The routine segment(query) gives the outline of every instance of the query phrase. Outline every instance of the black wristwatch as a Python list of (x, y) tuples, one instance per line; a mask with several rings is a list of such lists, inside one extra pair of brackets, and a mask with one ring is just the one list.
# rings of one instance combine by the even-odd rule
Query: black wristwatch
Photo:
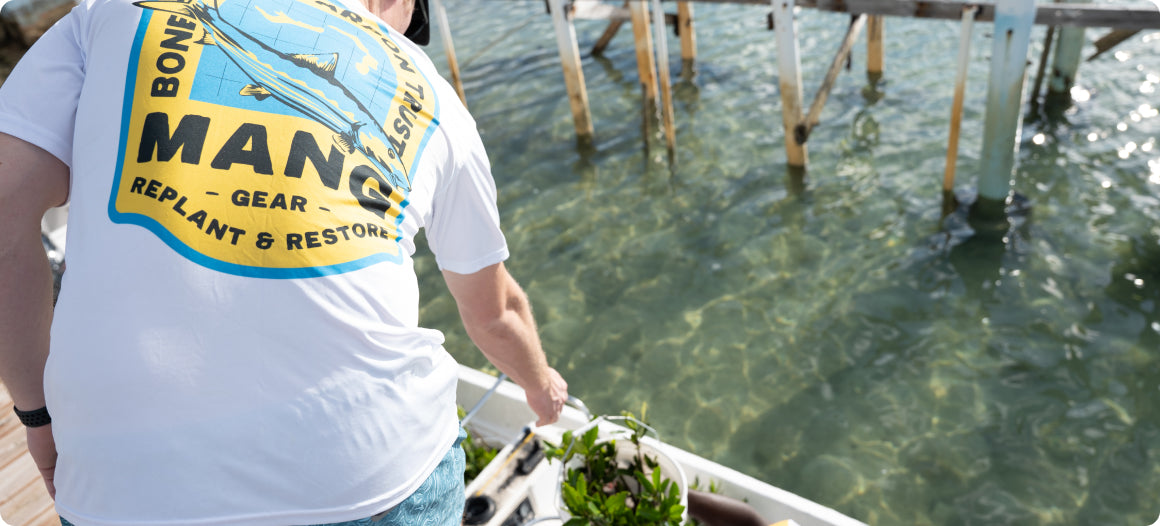
[(23, 425), (27, 427), (39, 427), (50, 424), (52, 421), (46, 406), (41, 408), (29, 411), (22, 411), (13, 407), (15, 413)]

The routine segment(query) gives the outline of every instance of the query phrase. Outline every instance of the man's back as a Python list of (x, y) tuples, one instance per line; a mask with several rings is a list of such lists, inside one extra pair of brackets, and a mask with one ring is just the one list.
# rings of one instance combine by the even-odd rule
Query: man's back
[(508, 257), (494, 207), (495, 191), (474, 123), (419, 49), (350, 0), (205, 0), (167, 1), (89, 0), (43, 38), (0, 91), (0, 130), (43, 148), (71, 166), (68, 269), (53, 322), (52, 351), (45, 372), (45, 394), (53, 415), (60, 462), (56, 472), (58, 508), (65, 517), (82, 524), (299, 524), (332, 522), (375, 513), (392, 506), (421, 484), (456, 438), (453, 359), (441, 348), (442, 334), (418, 326), (418, 289), (410, 258), (417, 229), (424, 228), (441, 268), (468, 275)]

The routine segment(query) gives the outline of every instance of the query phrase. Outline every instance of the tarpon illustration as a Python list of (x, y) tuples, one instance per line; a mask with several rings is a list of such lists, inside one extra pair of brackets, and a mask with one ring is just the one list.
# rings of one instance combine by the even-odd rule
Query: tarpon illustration
[[(271, 97), (332, 130), (336, 144), (349, 153), (361, 151), (392, 185), (410, 190), (410, 178), (399, 154), (384, 131), (365, 105), (348, 89), (335, 79), (334, 72), (339, 60), (338, 53), (308, 55), (284, 53), (267, 44), (261, 35), (252, 35), (222, 18), (219, 12), (219, 0), (154, 0), (144, 0), (133, 4), (139, 7), (181, 15), (197, 21), (206, 34), (198, 43), (217, 46), (253, 83), (244, 87), (239, 94), (262, 100)], [(389, 157), (398, 161), (399, 170), (393, 169), (372, 146), (386, 150)]]

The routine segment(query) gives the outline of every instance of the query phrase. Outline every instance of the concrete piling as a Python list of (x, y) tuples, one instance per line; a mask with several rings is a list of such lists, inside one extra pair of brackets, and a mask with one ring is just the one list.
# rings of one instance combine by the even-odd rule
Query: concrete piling
[(1080, 27), (1065, 26), (1060, 28), (1047, 86), (1047, 92), (1043, 102), (1048, 110), (1059, 110), (1071, 104), (1070, 90), (1074, 84), (1084, 43), (1084, 28)]
[(978, 198), (971, 210), (971, 215), (984, 219), (1004, 217), (1006, 200), (1011, 192), (1022, 121), (1022, 100), (1031, 32), (1036, 14), (1035, 0), (1007, 0), (996, 4), (990, 74), (988, 83), (981, 158), (981, 171), (978, 182)]

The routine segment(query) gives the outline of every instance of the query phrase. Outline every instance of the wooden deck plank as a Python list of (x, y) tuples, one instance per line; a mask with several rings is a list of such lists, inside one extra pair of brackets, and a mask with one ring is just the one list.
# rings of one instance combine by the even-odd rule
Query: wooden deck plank
[(19, 495), (36, 481), (33, 477), (39, 478), (38, 471), (29, 457), (26, 463), (23, 458), (0, 473), (3, 477), (0, 481), (0, 493), (3, 497), (3, 504), (0, 504), (0, 508), (6, 520), (15, 514), (14, 503), (15, 496)]
[[(5, 418), (0, 420), (0, 469), (4, 468), (21, 456), (26, 451), (26, 437), (24, 429), (15, 418)], [(0, 406), (1, 411), (4, 406)]]
[(60, 526), (60, 518), (53, 507), (51, 506), (47, 508), (40, 514), (32, 518), (30, 525), (33, 526)]
[[(52, 524), (54, 521), (44, 522), (45, 511), (52, 508), (52, 504), (42, 483), (38, 483), (24, 488), (10, 499), (12, 512), (5, 511), (3, 515), (6, 521), (13, 526), (40, 526), (44, 524)], [(55, 521), (58, 526), (60, 521)], [(38, 520), (43, 522), (37, 524)]]
[(12, 401), (5, 387), (0, 384), (0, 514), (7, 523), (13, 526), (59, 526), (59, 521), (53, 507), (53, 503), (46, 490), (33, 460), (27, 452), (25, 432), (12, 410)]

